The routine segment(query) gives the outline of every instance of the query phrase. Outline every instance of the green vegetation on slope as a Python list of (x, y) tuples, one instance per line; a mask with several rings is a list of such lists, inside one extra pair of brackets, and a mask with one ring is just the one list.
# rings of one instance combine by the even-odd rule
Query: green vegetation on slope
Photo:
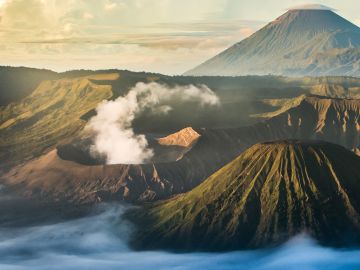
[(10, 103), (19, 101), (30, 94), (37, 87), (41, 81), (55, 79), (59, 77), (57, 73), (47, 70), (43, 70), (30, 68), (20, 67), (6, 67), (0, 66), (0, 106), (4, 106)]
[(128, 217), (139, 226), (132, 243), (134, 247), (142, 249), (165, 248), (176, 250), (225, 250), (260, 247), (265, 245), (279, 243), (294, 235), (305, 231), (325, 244), (336, 244), (360, 243), (360, 200), (358, 195), (360, 191), (360, 157), (340, 146), (323, 142), (283, 141), (279, 142), (258, 144), (250, 148), (233, 161), (215, 173), (192, 191), (169, 200), (128, 213)]
[(87, 112), (95, 108), (99, 102), (112, 96), (111, 86), (107, 85), (98, 85), (92, 82), (90, 77), (85, 77), (74, 79), (64, 79), (52, 81), (44, 81), (36, 88), (34, 92), (20, 102), (16, 103), (12, 103), (5, 107), (0, 107), (0, 161), (18, 161), (24, 158), (30, 158), (40, 154), (64, 140), (69, 140), (81, 131), (86, 122), (79, 118)]
[[(138, 116), (134, 123), (134, 130), (139, 133), (160, 133), (167, 134), (188, 126), (196, 128), (219, 128), (236, 127), (254, 124), (258, 119), (249, 116), (256, 114), (263, 114), (273, 109), (271, 102), (263, 103), (263, 99), (293, 98), (305, 94), (315, 92), (320, 95), (328, 94), (340, 97), (353, 97), (358, 95), (360, 87), (360, 79), (348, 77), (291, 78), (276, 76), (211, 77), (199, 77), (171, 76), (150, 73), (110, 70), (90, 71), (84, 70), (56, 73), (44, 70), (21, 68), (0, 67), (0, 74), (0, 104), (3, 100), (7, 106), (0, 106), (0, 160), (3, 164), (8, 161), (17, 162), (25, 158), (35, 157), (44, 152), (45, 149), (52, 148), (63, 140), (72, 138), (75, 130), (81, 130), (87, 120), (96, 113), (94, 109), (103, 98), (114, 99), (125, 94), (138, 82), (156, 81), (171, 86), (176, 85), (205, 84), (219, 96), (222, 106), (218, 107), (202, 108), (194, 104), (173, 104), (173, 110), (166, 115), (153, 115), (146, 112)], [(79, 95), (80, 89), (76, 86), (84, 79), (92, 90), (85, 94), (95, 98), (90, 102)], [(15, 97), (12, 104), (3, 99), (3, 95), (13, 91), (21, 93)], [(46, 78), (50, 79), (59, 78), (52, 81), (44, 81), (36, 88), (37, 83)], [(107, 89), (107, 94), (94, 89)], [(116, 79), (111, 74), (121, 74)], [(63, 128), (66, 121), (70, 128)], [(71, 127), (74, 120), (77, 124)], [(354, 147), (346, 143), (347, 147)], [(347, 136), (343, 141), (348, 141)]]

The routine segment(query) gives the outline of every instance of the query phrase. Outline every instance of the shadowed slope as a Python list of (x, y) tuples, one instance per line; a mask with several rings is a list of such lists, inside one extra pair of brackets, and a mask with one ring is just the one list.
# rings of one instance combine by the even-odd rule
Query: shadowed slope
[(262, 124), (256, 125), (261, 133), (268, 128), (268, 134), (278, 134), (273, 138), (269, 137), (264, 140), (275, 139), (284, 139), (288, 138), (303, 139), (318, 139), (327, 141), (342, 145), (359, 154), (360, 144), (360, 99), (340, 99), (316, 96), (303, 96), (293, 100), (274, 112), (261, 115), (267, 120)]
[(8, 67), (0, 66), (0, 106), (5, 106), (12, 102), (18, 101), (30, 94), (38, 85), (41, 81), (45, 80), (56, 79), (60, 77), (57, 73), (47, 70), (43, 70), (31, 68), (19, 67)]
[(224, 154), (220, 157), (228, 162), (249, 146), (259, 142), (288, 139), (311, 140), (322, 140), (341, 145), (359, 154), (360, 144), (360, 99), (343, 99), (315, 96), (306, 96), (304, 95), (293, 99), (277, 100), (265, 101), (268, 103), (273, 103), (278, 109), (274, 111), (256, 116), (264, 120), (251, 126), (228, 129), (198, 129), (201, 136), (194, 150), (198, 150), (201, 146), (205, 151), (205, 145), (211, 145), (211, 150), (217, 153), (227, 153), (228, 160)]
[(279, 142), (258, 144), (250, 148), (233, 161), (215, 173), (192, 191), (169, 200), (129, 214), (130, 218), (141, 225), (133, 243), (135, 247), (144, 249), (161, 248), (188, 250), (223, 250), (258, 247), (283, 241), (294, 235), (304, 231), (326, 244), (360, 243), (360, 200), (358, 196), (360, 189), (360, 158), (344, 148), (330, 143), (320, 142), (281, 141)]

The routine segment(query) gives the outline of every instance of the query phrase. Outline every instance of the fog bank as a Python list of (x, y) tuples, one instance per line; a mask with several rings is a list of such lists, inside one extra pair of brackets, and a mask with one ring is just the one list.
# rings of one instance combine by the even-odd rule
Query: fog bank
[(146, 269), (206, 269), (210, 270), (229, 269), (254, 269), (258, 270), (299, 269), (360, 269), (360, 250), (337, 250), (318, 246), (315, 242), (305, 236), (298, 236), (282, 246), (272, 250), (246, 251), (210, 254), (204, 253), (174, 254), (163, 252), (134, 252), (127, 247), (126, 242), (132, 229), (132, 225), (123, 221), (121, 216), (125, 208), (121, 206), (108, 206), (97, 214), (89, 217), (62, 223), (34, 227), (23, 229), (0, 229), (0, 270), (19, 270), (32, 269), (40, 270), (57, 269), (61, 270), (98, 269), (104, 270), (111, 269), (141, 270)]

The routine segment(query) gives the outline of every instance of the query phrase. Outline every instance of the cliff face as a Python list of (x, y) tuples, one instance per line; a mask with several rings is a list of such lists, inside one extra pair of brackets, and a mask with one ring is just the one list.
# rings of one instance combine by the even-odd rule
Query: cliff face
[(277, 130), (286, 134), (286, 138), (283, 134), (281, 138), (316, 139), (330, 141), (342, 145), (355, 152), (359, 151), (360, 143), (360, 101), (357, 99), (340, 99), (315, 96), (304, 96), (297, 99), (295, 103), (285, 110), (281, 110), (262, 116), (268, 119), (264, 124), (274, 131)]
[[(288, 100), (282, 103), (278, 110), (257, 116), (263, 121), (251, 126), (229, 129), (204, 129), (199, 131), (202, 136), (197, 145), (203, 145), (207, 141), (209, 145), (219, 153), (224, 149), (235, 157), (238, 150), (242, 150), (258, 142), (273, 140), (289, 139), (312, 140), (323, 140), (339, 144), (358, 154), (360, 147), (360, 99), (343, 99), (324, 97), (311, 95), (307, 96), (304, 95), (297, 98)], [(279, 103), (279, 100), (274, 100), (273, 103)]]
[(271, 143), (263, 143), (255, 145), (215, 173), (192, 191), (169, 200), (141, 209), (134, 213), (129, 213), (129, 217), (136, 223), (140, 222), (142, 226), (135, 236), (133, 243), (135, 247), (144, 249), (161, 248), (188, 250), (227, 250), (243, 248), (254, 248), (281, 242), (298, 233), (305, 232), (326, 244), (360, 243), (360, 201), (357, 195), (360, 191), (360, 157), (340, 146), (323, 142), (280, 141)]

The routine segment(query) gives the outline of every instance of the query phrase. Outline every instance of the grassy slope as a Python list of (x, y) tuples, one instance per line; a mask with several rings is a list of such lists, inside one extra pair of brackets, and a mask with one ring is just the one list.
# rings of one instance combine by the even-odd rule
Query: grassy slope
[[(313, 87), (319, 85), (340, 85), (335, 94), (348, 96), (356, 92), (360, 85), (360, 79), (347, 77), (291, 78), (270, 76), (220, 77), (187, 77), (177, 76), (173, 77), (148, 73), (110, 70), (100, 71), (88, 71), (84, 70), (59, 73), (33, 69), (1, 67), (0, 76), (4, 75), (6, 79), (0, 81), (0, 88), (3, 94), (8, 91), (6, 85), (14, 85), (9, 90), (17, 88), (22, 94), (15, 98), (22, 100), (0, 107), (0, 161), (18, 161), (22, 159), (37, 156), (65, 139), (71, 139), (83, 126), (88, 119), (93, 115), (96, 104), (103, 99), (114, 98), (123, 95), (138, 82), (156, 81), (170, 85), (185, 84), (206, 84), (219, 95), (222, 103), (221, 108), (201, 108), (195, 104), (183, 106), (175, 105), (174, 110), (166, 116), (152, 116), (145, 113), (135, 120), (134, 127), (137, 132), (162, 132), (167, 133), (175, 131), (187, 126), (199, 127), (231, 127), (251, 124), (257, 121), (248, 115), (269, 111), (272, 107), (259, 101), (265, 98), (290, 98), (313, 91)], [(53, 76), (62, 78), (55, 81), (44, 81), (32, 91), (24, 87), (33, 87), (40, 80), (46, 77), (52, 78)], [(120, 79), (100, 76), (104, 74), (120, 73)], [(329, 91), (327, 87), (316, 87), (316, 91)], [(86, 80), (82, 76), (88, 76)]]
[(99, 102), (112, 96), (111, 86), (107, 85), (98, 85), (92, 82), (90, 77), (84, 77), (73, 79), (64, 79), (52, 81), (45, 81), (40, 84), (31, 95), (27, 97), (18, 103), (12, 103), (5, 107), (0, 107), (0, 160), (19, 160), (23, 158), (28, 158), (39, 155), (47, 149), (53, 147), (62, 140), (67, 140), (72, 138), (81, 131), (85, 123), (80, 117), (87, 112), (95, 108)]
[[(164, 119), (158, 116), (147, 119), (139, 119), (136, 125), (143, 128), (145, 132), (162, 129), (177, 129), (185, 125), (197, 124), (212, 127), (227, 121), (228, 126), (232, 127), (243, 123), (240, 117), (248, 117), (248, 107), (243, 108), (245, 103), (260, 110), (248, 101), (256, 96), (267, 97), (292, 96), (297, 94), (299, 85), (309, 90), (312, 85), (324, 83), (341, 84), (345, 87), (356, 87), (360, 80), (353, 78), (311, 78), (295, 79), (268, 76), (262, 77), (252, 76), (236, 78), (216, 78), (204, 77), (200, 78), (170, 77), (152, 74), (121, 71), (119, 78), (114, 77), (110, 71), (104, 71), (106, 76), (100, 72), (78, 71), (65, 74), (70, 78), (45, 82), (23, 101), (0, 108), (0, 161), (16, 161), (41, 155), (56, 146), (77, 136), (87, 121), (83, 116), (91, 112), (102, 99), (113, 98), (124, 93), (138, 81), (157, 81), (171, 85), (192, 83), (196, 84), (205, 82), (220, 95), (223, 103), (220, 113), (216, 114), (203, 108), (195, 108), (199, 111), (178, 108)], [(308, 139), (313, 138), (328, 140), (341, 144), (351, 149), (358, 147), (359, 134), (356, 130), (356, 124), (359, 118), (359, 106), (353, 106), (355, 101), (344, 101), (338, 100), (334, 106), (328, 107), (329, 99), (324, 102), (302, 102), (307, 106), (291, 108), (289, 112), (279, 113), (267, 122), (258, 124), (252, 128), (244, 128), (227, 130), (207, 129), (195, 129), (203, 135), (194, 149), (185, 155), (185, 159), (170, 168), (166, 166), (156, 166), (161, 179), (172, 182), (174, 186), (171, 191), (157, 191), (157, 195), (164, 197), (192, 188), (219, 168), (231, 160), (250, 145), (260, 141), (290, 138)], [(41, 177), (35, 173), (47, 175), (44, 171), (35, 172), (33, 167), (21, 174), (15, 171), (16, 176), (25, 175), (27, 180), (35, 179), (44, 181), (32, 186), (37, 190), (42, 190), (42, 184), (48, 183), (47, 177)], [(71, 171), (62, 168), (55, 177), (53, 187), (61, 186), (62, 181), (68, 182), (64, 174), (75, 181), (67, 184), (78, 186), (79, 178), (71, 176)], [(83, 184), (90, 193), (93, 187), (84, 180)], [(136, 187), (136, 194), (144, 192), (142, 184)], [(318, 120), (319, 111), (323, 111), (322, 115), (330, 115)], [(79, 196), (71, 187), (73, 197)], [(285, 104), (275, 102), (274, 106), (280, 106)], [(47, 171), (56, 171), (51, 167), (47, 167)], [(106, 185), (106, 173), (102, 176)], [(90, 73), (87, 77), (76, 77)], [(130, 200), (138, 199), (135, 194)], [(139, 178), (136, 183), (144, 182)], [(298, 126), (300, 117), (302, 125)]]
[(164, 202), (153, 205), (130, 214), (130, 218), (141, 225), (133, 243), (135, 248), (165, 248), (185, 250), (223, 250), (263, 246), (263, 245), (280, 242), (299, 232), (306, 231), (324, 243), (335, 244), (342, 244), (349, 240), (360, 241), (360, 201), (358, 197), (360, 190), (360, 158), (342, 147), (327, 143), (312, 143), (281, 142), (259, 144), (250, 148), (233, 161), (218, 171), (193, 190)]
[(50, 80), (59, 78), (59, 74), (48, 70), (43, 70), (30, 68), (20, 67), (8, 67), (0, 66), (0, 106), (5, 106), (12, 102), (16, 102), (22, 99), (27, 96), (38, 86), (41, 81), (46, 80)]

